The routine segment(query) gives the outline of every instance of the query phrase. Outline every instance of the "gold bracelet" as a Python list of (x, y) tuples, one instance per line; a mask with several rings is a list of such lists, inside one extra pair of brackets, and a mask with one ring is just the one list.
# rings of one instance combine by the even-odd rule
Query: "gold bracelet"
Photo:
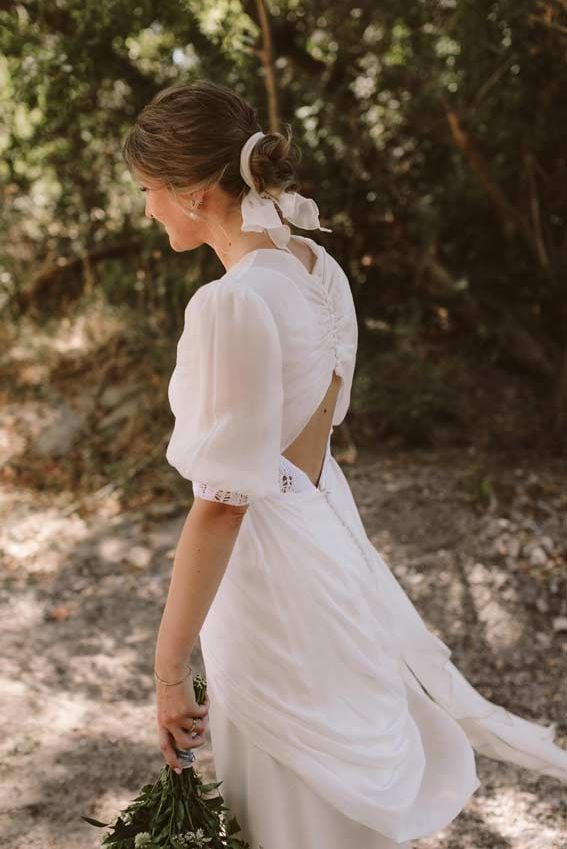
[(188, 663), (186, 666), (188, 671), (183, 678), (178, 681), (174, 682), (168, 682), (161, 678), (154, 669), (154, 676), (157, 681), (167, 686), (174, 686), (179, 684), (186, 680), (187, 677), (192, 673), (192, 669)]

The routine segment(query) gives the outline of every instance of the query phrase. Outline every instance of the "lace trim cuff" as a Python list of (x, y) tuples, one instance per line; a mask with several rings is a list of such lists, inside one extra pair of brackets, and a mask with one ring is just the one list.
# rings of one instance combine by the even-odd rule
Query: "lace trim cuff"
[[(282, 493), (295, 493), (316, 489), (306, 473), (282, 455), (280, 455), (279, 466), (279, 488)], [(249, 505), (251, 502), (248, 494), (237, 491), (230, 491), (216, 488), (204, 482), (197, 482), (192, 483), (194, 495), (207, 500), (237, 505)], [(331, 433), (328, 440), (321, 478), (321, 483), (324, 476), (324, 470), (330, 451)]]
[(194, 495), (206, 500), (235, 505), (248, 505), (250, 502), (247, 494), (241, 492), (218, 489), (209, 485), (205, 482), (193, 482), (193, 491)]

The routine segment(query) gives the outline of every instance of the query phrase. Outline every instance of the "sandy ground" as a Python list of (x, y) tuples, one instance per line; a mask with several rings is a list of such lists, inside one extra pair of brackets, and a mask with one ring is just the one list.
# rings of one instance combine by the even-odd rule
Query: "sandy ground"
[[(79, 820), (80, 813), (106, 820), (115, 816), (145, 782), (152, 780), (163, 763), (155, 732), (152, 671), (153, 646), (168, 583), (174, 547), (187, 508), (180, 499), (125, 512), (105, 502), (97, 509), (82, 512), (69, 498), (7, 483), (0, 494), (3, 583), (0, 596), (2, 653), (1, 828), (3, 849), (89, 849), (100, 845), (101, 833)], [(537, 463), (527, 458), (484, 458), (476, 473), (475, 458), (464, 451), (448, 449), (434, 452), (366, 453), (345, 469), (369, 535), (431, 627), (453, 648), (453, 660), (485, 696), (541, 723), (557, 722), (558, 740), (567, 747), (567, 583), (566, 462)], [(479, 757), (482, 787), (454, 823), (439, 835), (419, 842), (419, 849), (558, 849), (567, 846), (567, 794), (558, 782)], [(213, 778), (214, 766), (209, 738), (197, 754), (201, 771)], [(196, 651), (193, 664), (202, 671), (202, 662)]]

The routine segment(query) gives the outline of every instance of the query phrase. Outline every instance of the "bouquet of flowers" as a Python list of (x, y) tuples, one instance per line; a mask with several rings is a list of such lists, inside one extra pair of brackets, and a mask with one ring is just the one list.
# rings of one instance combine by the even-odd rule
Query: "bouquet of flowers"
[[(112, 829), (104, 837), (101, 845), (107, 849), (250, 849), (249, 844), (235, 836), (241, 829), (236, 817), (231, 815), (220, 794), (209, 796), (223, 782), (203, 783), (195, 769), (190, 765), (196, 758), (193, 750), (176, 751), (185, 769), (178, 775), (168, 766), (164, 766), (154, 784), (147, 784), (142, 787), (139, 794), (111, 825), (82, 815), (83, 820), (96, 827)], [(194, 687), (197, 704), (204, 704), (207, 683), (199, 674), (194, 677)]]

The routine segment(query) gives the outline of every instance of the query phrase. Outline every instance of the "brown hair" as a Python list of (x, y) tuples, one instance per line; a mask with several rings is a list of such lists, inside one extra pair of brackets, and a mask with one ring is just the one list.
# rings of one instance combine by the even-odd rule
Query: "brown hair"
[[(232, 89), (205, 79), (201, 79), (190, 83), (172, 85), (161, 91), (144, 107), (126, 136), (123, 146), (123, 156), (129, 170), (156, 180), (174, 191), (190, 187), (193, 191), (203, 187), (218, 184), (224, 191), (238, 199), (250, 189), (240, 174), (240, 150), (253, 133), (261, 130), (257, 117), (257, 111)], [(290, 125), (284, 125), (285, 133), (269, 132), (255, 144), (250, 157), (250, 167), (258, 193), (269, 192), (277, 197), (283, 191), (298, 190), (295, 168), (302, 154), (292, 139)]]

